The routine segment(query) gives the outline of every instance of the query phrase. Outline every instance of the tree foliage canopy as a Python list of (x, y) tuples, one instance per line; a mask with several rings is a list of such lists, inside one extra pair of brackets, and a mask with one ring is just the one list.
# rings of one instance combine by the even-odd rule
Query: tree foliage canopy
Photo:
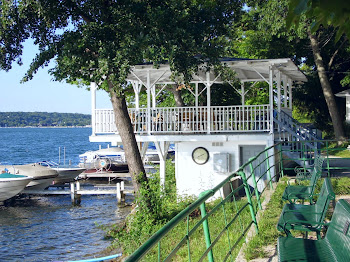
[(173, 71), (188, 79), (192, 71), (205, 60), (215, 64), (219, 56), (223, 54), (225, 38), (224, 36), (228, 29), (233, 15), (240, 12), (241, 4), (237, 1), (216, 0), (212, 1), (201, 0), (197, 1), (179, 1), (175, 0), (163, 1), (114, 0), (100, 1), (44, 0), (40, 1), (32, 0), (15, 1), (5, 0), (0, 3), (0, 69), (9, 70), (14, 61), (21, 64), (22, 44), (27, 38), (33, 38), (39, 48), (39, 52), (33, 61), (23, 81), (30, 80), (41, 66), (46, 66), (51, 59), (56, 59), (56, 66), (49, 71), (58, 80), (65, 80), (72, 82), (79, 80), (92, 81), (100, 83), (107, 79), (116, 83), (124, 83), (126, 77), (129, 72), (130, 66), (147, 61), (156, 65), (164, 61), (169, 62)]
[(287, 17), (287, 25), (290, 27), (292, 23), (298, 24), (302, 15), (305, 14), (309, 18), (314, 20), (311, 26), (313, 32), (315, 32), (319, 29), (320, 25), (327, 26), (332, 25), (330, 26), (338, 27), (337, 35), (336, 36), (336, 40), (339, 40), (343, 34), (346, 34), (349, 39), (350, 35), (350, 6), (348, 1), (340, 0), (335, 0), (331, 1), (327, 0), (290, 0), (288, 16)]

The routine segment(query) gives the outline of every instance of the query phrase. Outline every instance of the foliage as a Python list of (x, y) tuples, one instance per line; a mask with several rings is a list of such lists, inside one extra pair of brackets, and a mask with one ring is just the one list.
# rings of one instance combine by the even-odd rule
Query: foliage
[(350, 38), (350, 9), (348, 1), (338, 0), (331, 1), (317, 0), (290, 0), (288, 16), (287, 17), (287, 23), (290, 28), (292, 23), (299, 24), (301, 15), (304, 14), (309, 18), (315, 19), (315, 21), (311, 27), (314, 33), (319, 29), (320, 25), (326, 26), (331, 25), (338, 28), (336, 38), (338, 41), (344, 33)]
[[(55, 59), (57, 63), (51, 72), (57, 80), (65, 80), (69, 82), (73, 82), (79, 79), (101, 83), (109, 80), (122, 86), (131, 66), (141, 63), (146, 60), (157, 65), (167, 60), (176, 76), (183, 75), (184, 79), (188, 79), (197, 66), (205, 61), (211, 64), (217, 63), (217, 59), (223, 52), (226, 32), (232, 18), (241, 9), (241, 2), (219, 0), (213, 1), (116, 1), (80, 1), (76, 2), (66, 1), (28, 1), (2, 1), (1, 6), (0, 20), (1, 58), (1, 69), (9, 70), (13, 61), (21, 64), (22, 44), (27, 38), (32, 37), (38, 45), (40, 51), (32, 63), (23, 81), (30, 80), (41, 66), (46, 66), (51, 59)], [(106, 84), (99, 87), (109, 89)]]
[[(350, 178), (348, 177), (338, 177), (334, 178), (331, 178), (331, 182), (333, 190), (336, 196), (343, 195), (349, 195), (350, 193)], [(315, 192), (319, 192), (322, 186), (323, 180), (324, 179), (319, 179), (321, 180), (318, 180), (315, 188)]]
[(336, 196), (337, 195), (349, 195), (350, 193), (350, 178), (348, 177), (338, 177), (340, 178), (335, 178), (331, 179), (332, 185)]
[[(95, 82), (99, 89), (103, 89), (110, 94), (118, 131), (125, 149), (126, 156), (135, 191), (139, 190), (140, 180), (135, 178), (137, 174), (143, 181), (147, 180), (127, 109), (124, 92), (129, 88), (125, 81), (133, 66), (144, 63), (150, 63), (157, 67), (162, 63), (168, 63), (172, 71), (173, 80), (188, 83), (194, 72), (198, 71), (198, 65), (205, 63), (209, 66), (220, 63), (218, 58), (225, 52), (226, 34), (233, 18), (240, 13), (242, 2), (232, 0), (194, 0), (184, 1), (172, 0), (166, 1), (144, 0), (93, 1), (37, 0), (6, 0), (0, 2), (0, 70), (10, 70), (13, 62), (21, 63), (23, 42), (32, 37), (39, 50), (22, 81), (29, 81), (41, 67), (48, 66), (51, 59), (57, 63), (49, 71), (55, 80), (73, 83), (82, 83)], [(153, 206), (147, 197), (148, 206)]]
[[(109, 230), (108, 234), (115, 239), (114, 246), (122, 247), (124, 252), (128, 254), (132, 253), (137, 248), (146, 241), (147, 241), (150, 236), (157, 231), (166, 223), (170, 220), (194, 200), (190, 197), (184, 198), (177, 196), (175, 176), (175, 165), (169, 160), (166, 161), (166, 170), (165, 187), (163, 191), (160, 186), (159, 173), (154, 174), (149, 180), (149, 191), (146, 191), (146, 187), (141, 187), (140, 191), (135, 200), (136, 204), (135, 212), (128, 216), (126, 223), (126, 228), (121, 229), (117, 226)], [(152, 203), (153, 207), (156, 212), (149, 212), (148, 207), (143, 199), (152, 193)]]
[[(236, 49), (241, 54), (253, 58), (265, 58), (288, 57), (292, 58), (295, 62), (307, 76), (308, 82), (303, 84), (302, 87), (296, 87), (293, 92), (293, 105), (299, 113), (299, 118), (312, 120), (315, 127), (322, 130), (332, 136), (334, 127), (331, 120), (328, 106), (322, 90), (314, 57), (307, 32), (311, 22), (304, 14), (299, 17), (299, 24), (290, 24), (290, 30), (287, 30), (286, 22), (289, 5), (289, 0), (271, 0), (267, 1), (255, 0), (245, 1), (249, 7), (243, 16), (242, 20), (241, 35), (236, 35), (238, 30), (234, 30), (233, 36), (237, 37), (238, 41), (232, 42), (232, 49)], [(337, 41), (335, 36), (337, 31), (334, 27), (325, 28), (321, 27), (316, 33), (321, 51), (321, 56), (325, 65), (326, 73), (331, 85), (332, 93), (336, 93), (343, 91), (348, 82), (349, 63), (350, 59), (349, 41), (344, 37)], [(345, 99), (335, 97), (340, 116), (340, 119), (344, 118), (345, 112)]]
[[(156, 103), (157, 107), (175, 107), (176, 105), (173, 93), (167, 89), (163, 89), (159, 94), (156, 99)], [(194, 104), (194, 96), (189, 92), (181, 92), (182, 99), (184, 100), (185, 106), (190, 106)], [(147, 95), (146, 90), (142, 90), (139, 95), (139, 105), (142, 109), (147, 107)], [(131, 92), (127, 94), (127, 98), (128, 106), (131, 107), (135, 107), (134, 103), (135, 101), (135, 96), (134, 92)], [(156, 88), (156, 93), (157, 93), (161, 90), (158, 88)]]
[(91, 116), (86, 114), (68, 113), (58, 113), (36, 112), (0, 112), (0, 127), (15, 127), (38, 126), (46, 127), (51, 126), (85, 126), (91, 124)]

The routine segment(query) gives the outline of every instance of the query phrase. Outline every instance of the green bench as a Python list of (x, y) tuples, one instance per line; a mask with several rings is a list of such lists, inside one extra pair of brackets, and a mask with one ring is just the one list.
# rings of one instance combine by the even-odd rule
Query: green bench
[[(282, 196), (282, 199), (291, 203), (294, 203), (299, 200), (303, 201), (305, 200), (309, 200), (311, 204), (313, 198), (314, 190), (318, 179), (321, 177), (322, 173), (322, 166), (324, 161), (324, 157), (318, 155), (315, 157), (315, 161), (314, 166), (312, 170), (309, 175), (307, 175), (309, 179), (309, 183), (307, 186), (301, 185), (290, 185), (289, 181), (288, 184)], [(301, 179), (301, 174), (300, 172), (298, 179)], [(307, 173), (303, 173), (303, 177), (305, 177)]]
[(292, 203), (286, 204), (283, 208), (280, 218), (277, 225), (277, 229), (280, 231), (284, 231), (289, 237), (291, 234), (290, 230), (298, 230), (308, 232), (312, 231), (317, 233), (318, 238), (320, 235), (320, 231), (328, 209), (330, 202), (335, 199), (335, 195), (329, 178), (325, 178), (316, 202), (315, 205), (305, 205)]
[[(318, 171), (322, 172), (322, 169), (323, 163), (325, 159), (324, 157), (318, 154), (314, 156), (314, 164), (309, 168), (302, 167), (298, 166), (294, 168), (294, 171), (296, 175), (296, 181), (310, 180), (312, 175), (312, 172), (320, 170)], [(313, 170), (310, 173), (309, 169)]]
[(350, 261), (350, 231), (349, 227), (350, 223), (350, 205), (346, 200), (340, 199), (337, 204), (330, 223), (326, 224), (328, 228), (324, 238), (316, 240), (288, 237), (279, 237), (277, 243), (278, 258), (280, 262), (303, 261), (331, 262), (335, 261), (342, 262), (346, 262)]

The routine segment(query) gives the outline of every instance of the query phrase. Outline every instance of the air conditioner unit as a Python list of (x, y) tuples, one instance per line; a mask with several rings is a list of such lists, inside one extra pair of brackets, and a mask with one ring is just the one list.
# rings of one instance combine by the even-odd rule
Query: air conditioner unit
[(229, 166), (230, 160), (230, 154), (228, 153), (215, 153), (217, 154), (213, 154), (213, 162), (214, 166), (213, 168), (215, 172), (220, 173), (226, 173), (230, 172)]

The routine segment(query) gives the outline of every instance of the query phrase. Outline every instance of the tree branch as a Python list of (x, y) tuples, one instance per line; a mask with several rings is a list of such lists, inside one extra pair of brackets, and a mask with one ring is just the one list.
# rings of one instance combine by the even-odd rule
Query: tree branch
[(333, 63), (335, 58), (339, 51), (342, 47), (347, 41), (348, 39), (347, 40), (346, 36), (344, 40), (333, 54), (328, 64), (328, 69), (330, 70), (331, 67)]
[(81, 10), (76, 4), (77, 3), (71, 2), (73, 1), (68, 1), (68, 7), (67, 5), (68, 9), (70, 7), (72, 11), (78, 15), (87, 23), (95, 22), (94, 21), (94, 20)]

